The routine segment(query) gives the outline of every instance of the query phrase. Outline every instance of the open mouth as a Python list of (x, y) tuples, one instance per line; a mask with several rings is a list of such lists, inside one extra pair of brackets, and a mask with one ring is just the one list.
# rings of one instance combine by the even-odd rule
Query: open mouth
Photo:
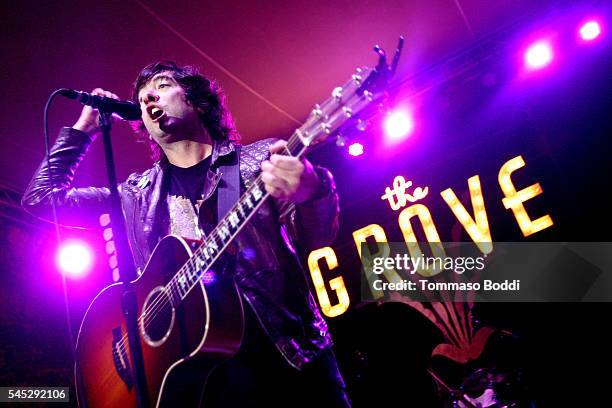
[(150, 117), (151, 117), (154, 122), (158, 120), (163, 116), (165, 112), (161, 109), (157, 107), (150, 107), (152, 108), (148, 109)]

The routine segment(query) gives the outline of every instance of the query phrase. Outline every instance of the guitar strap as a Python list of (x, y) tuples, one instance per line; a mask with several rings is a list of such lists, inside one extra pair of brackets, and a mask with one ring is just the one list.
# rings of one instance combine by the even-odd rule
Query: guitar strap
[(231, 159), (218, 167), (221, 173), (221, 179), (217, 191), (217, 222), (222, 219), (240, 198), (240, 153), (241, 145), (234, 145), (235, 149), (235, 153)]

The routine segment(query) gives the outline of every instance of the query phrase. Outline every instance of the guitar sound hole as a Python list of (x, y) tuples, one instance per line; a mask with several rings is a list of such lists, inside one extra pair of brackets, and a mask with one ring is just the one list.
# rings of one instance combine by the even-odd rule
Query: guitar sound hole
[(146, 342), (152, 346), (158, 346), (162, 344), (170, 333), (174, 322), (174, 309), (171, 304), (168, 296), (161, 286), (155, 289), (148, 295), (143, 309), (145, 314), (140, 324), (141, 332)]

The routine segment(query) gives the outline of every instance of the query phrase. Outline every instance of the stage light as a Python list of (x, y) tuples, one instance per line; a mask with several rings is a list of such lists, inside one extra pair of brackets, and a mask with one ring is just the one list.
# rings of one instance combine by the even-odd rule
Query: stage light
[(598, 22), (594, 20), (590, 20), (581, 26), (579, 31), (581, 39), (585, 41), (590, 41), (594, 40), (600, 36), (601, 32), (601, 27)]
[(550, 64), (553, 58), (553, 51), (551, 46), (549, 42), (543, 40), (534, 43), (528, 47), (524, 55), (525, 59), (525, 64), (527, 68), (531, 70), (535, 70), (543, 68)]
[(80, 241), (68, 241), (60, 246), (57, 252), (56, 261), (58, 267), (64, 275), (74, 278), (80, 278), (86, 275), (92, 264), (92, 260), (93, 256), (90, 247), (86, 244)]
[(348, 149), (349, 154), (354, 157), (362, 155), (364, 152), (364, 146), (360, 143), (355, 143), (351, 144)]
[(390, 113), (384, 121), (384, 128), (387, 140), (391, 142), (395, 142), (400, 141), (411, 134), (414, 128), (414, 121), (411, 115), (406, 110), (397, 110), (397, 111)]

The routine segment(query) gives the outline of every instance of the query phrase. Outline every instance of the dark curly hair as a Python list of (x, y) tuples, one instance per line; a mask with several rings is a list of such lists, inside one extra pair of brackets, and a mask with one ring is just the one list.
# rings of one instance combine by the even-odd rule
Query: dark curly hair
[[(225, 95), (216, 82), (205, 77), (194, 66), (180, 66), (172, 61), (160, 61), (148, 65), (142, 69), (133, 85), (132, 101), (139, 104), (138, 95), (142, 87), (146, 85), (151, 78), (160, 73), (166, 72), (170, 74), (184, 90), (188, 101), (198, 108), (200, 119), (212, 138), (218, 140), (228, 140), (236, 142), (240, 139), (239, 135), (235, 127), (233, 119), (226, 105)], [(150, 139), (142, 120), (133, 123), (133, 127), (136, 133), (148, 141), (151, 148), (151, 152), (153, 160), (159, 160), (163, 155), (161, 148), (155, 141)]]

